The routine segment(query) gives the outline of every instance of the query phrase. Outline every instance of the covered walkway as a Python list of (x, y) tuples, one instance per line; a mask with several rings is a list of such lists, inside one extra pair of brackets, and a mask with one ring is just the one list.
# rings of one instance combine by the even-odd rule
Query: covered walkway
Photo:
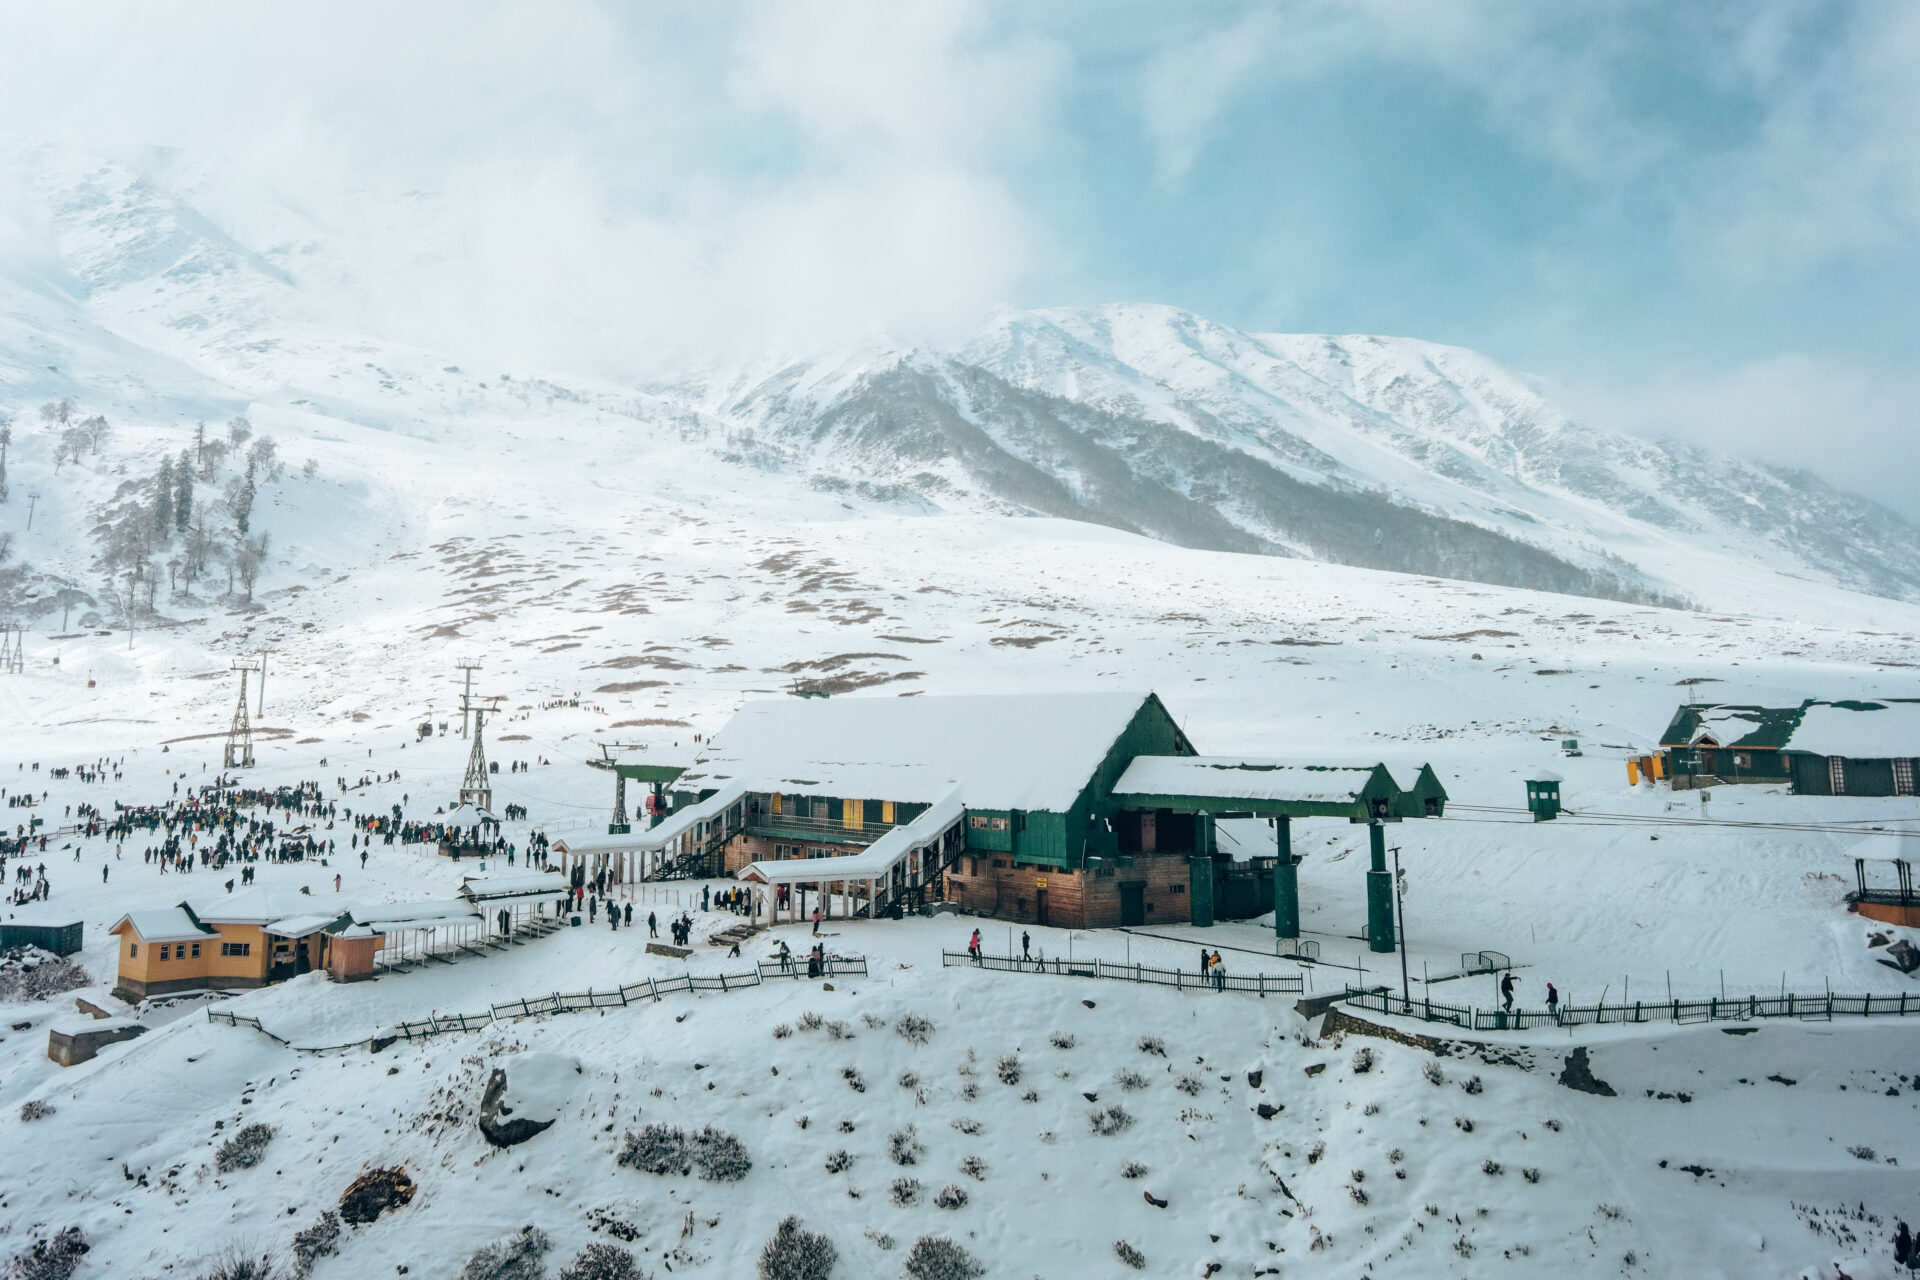
[(956, 788), (907, 824), (893, 827), (862, 851), (847, 855), (754, 862), (737, 873), (739, 879), (772, 887), (776, 924), (783, 910), (787, 920), (797, 922), (811, 917), (806, 900), (810, 888), (824, 919), (850, 917), (863, 913), (873, 919), (912, 890), (926, 886), (940, 870), (946, 857), (959, 850), (966, 811)]

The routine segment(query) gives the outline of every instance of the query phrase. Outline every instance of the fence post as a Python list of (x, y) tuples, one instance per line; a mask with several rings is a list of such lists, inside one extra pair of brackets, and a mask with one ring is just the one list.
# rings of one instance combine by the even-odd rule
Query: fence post
[(659, 1001), (659, 996), (657, 986), (657, 981), (650, 976), (649, 981), (650, 991), (655, 1002)]
[(728, 992), (727, 981), (727, 976), (724, 972), (719, 975), (723, 993)]
[(1636, 1001), (1634, 1004), (1634, 1021), (1637, 1023), (1643, 1020), (1641, 1016), (1641, 1002)]

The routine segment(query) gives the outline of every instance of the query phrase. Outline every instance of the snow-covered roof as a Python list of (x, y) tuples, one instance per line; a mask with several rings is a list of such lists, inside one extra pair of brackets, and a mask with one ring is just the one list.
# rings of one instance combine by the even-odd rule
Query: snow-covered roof
[(273, 936), (288, 938), (300, 938), (323, 930), (340, 918), (336, 915), (309, 914), (288, 917), (263, 926), (263, 932)]
[(1210, 756), (1141, 756), (1135, 758), (1113, 788), (1116, 794), (1215, 797), (1226, 799), (1317, 804), (1353, 804), (1383, 767), (1378, 764), (1325, 763)]
[(464, 878), (461, 890), (462, 896), (470, 902), (497, 906), (517, 902), (557, 899), (567, 888), (567, 878), (559, 872), (523, 871), (498, 874), (469, 875)]
[(752, 863), (737, 873), (737, 878), (770, 883), (804, 883), (816, 881), (878, 879), (891, 875), (893, 867), (915, 848), (922, 848), (936, 841), (948, 827), (965, 816), (965, 806), (959, 801), (957, 789), (933, 804), (911, 822), (892, 828), (866, 849), (848, 855), (798, 859), (785, 859)]
[(362, 937), (403, 930), (471, 926), (481, 922), (481, 916), (472, 904), (460, 899), (381, 904), (352, 908), (348, 925), (337, 933), (343, 937)]
[(181, 905), (167, 907), (144, 908), (126, 913), (110, 928), (109, 933), (119, 934), (124, 926), (132, 928), (142, 940), (152, 943), (202, 940), (214, 932), (196, 922), (192, 915)]
[(553, 840), (552, 847), (555, 851), (569, 854), (616, 853), (661, 849), (669, 842), (701, 823), (716, 818), (744, 796), (749, 787), (738, 783), (729, 783), (704, 800), (675, 811), (656, 826), (621, 835), (570, 837)]
[(1857, 759), (1879, 759), (1920, 756), (1920, 702), (1905, 700), (1809, 703), (1802, 711), (1799, 723), (1787, 738), (1786, 750)]
[[(313, 914), (321, 899), (292, 887), (260, 885), (242, 889), (234, 893), (211, 896), (193, 904), (197, 916), (204, 922), (265, 925), (285, 918)], [(328, 905), (344, 910), (346, 906), (336, 900)], [(327, 919), (337, 917), (337, 911)]]
[(1150, 694), (1097, 692), (929, 697), (860, 697), (750, 701), (721, 730), (676, 786), (702, 789), (735, 783), (750, 790), (930, 802), (959, 788), (962, 804), (975, 809), (1064, 810), (1070, 806)]

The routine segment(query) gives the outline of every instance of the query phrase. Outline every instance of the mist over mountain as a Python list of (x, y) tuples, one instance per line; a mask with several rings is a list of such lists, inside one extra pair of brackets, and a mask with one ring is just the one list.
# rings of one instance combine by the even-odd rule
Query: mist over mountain
[[(1905, 600), (1920, 599), (1920, 531), (1893, 512), (1805, 473), (1599, 429), (1566, 414), (1545, 387), (1474, 352), (1403, 337), (1249, 334), (1170, 307), (1133, 304), (1003, 313), (967, 338), (940, 345), (897, 345), (878, 338), (797, 358), (721, 362), (668, 378), (610, 377), (560, 369), (498, 369), (465, 353), (388, 341), (351, 305), (358, 270), (345, 237), (294, 206), (235, 200), (216, 172), (171, 152), (112, 157), (33, 150), (10, 161), (20, 201), (0, 264), (0, 411), (30, 422), (39, 403), (68, 396), (88, 409), (157, 426), (272, 407), (458, 443), (465, 425), (495, 414), (611, 415), (711, 441), (712, 464), (751, 487), (780, 472), (819, 495), (846, 495), (885, 509), (983, 511), (1087, 520), (1193, 548), (1317, 559), (1357, 566), (1640, 602), (1732, 607), (1761, 584), (1790, 591), (1802, 579)], [(431, 225), (431, 200), (412, 210)]]

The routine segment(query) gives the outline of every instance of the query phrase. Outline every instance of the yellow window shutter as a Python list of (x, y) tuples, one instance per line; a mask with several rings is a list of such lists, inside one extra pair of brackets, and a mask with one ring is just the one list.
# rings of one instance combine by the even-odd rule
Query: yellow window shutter
[(881, 818), (882, 822), (890, 825), (895, 822), (895, 804), (891, 801), (883, 801)]
[(771, 812), (776, 815), (783, 813), (782, 802), (783, 796), (779, 793), (773, 793), (771, 797)]
[(853, 828), (860, 826), (861, 810), (861, 801), (849, 797), (842, 800), (843, 810), (843, 827)]

